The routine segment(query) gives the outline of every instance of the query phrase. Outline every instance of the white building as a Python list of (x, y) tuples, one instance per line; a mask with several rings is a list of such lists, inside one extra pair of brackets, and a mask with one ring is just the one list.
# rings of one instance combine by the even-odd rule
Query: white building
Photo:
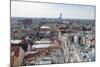
[(65, 36), (61, 38), (61, 46), (63, 50), (64, 54), (63, 52), (65, 62), (68, 62), (69, 56), (69, 50), (68, 46), (69, 42), (67, 36)]

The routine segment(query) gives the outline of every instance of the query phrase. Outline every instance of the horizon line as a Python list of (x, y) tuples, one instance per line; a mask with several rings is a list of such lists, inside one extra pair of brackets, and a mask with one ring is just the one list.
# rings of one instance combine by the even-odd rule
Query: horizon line
[[(51, 17), (21, 17), (15, 16), (11, 16), (11, 18), (39, 18), (44, 19), (42, 18), (47, 19), (59, 19), (59, 17), (53, 17), (55, 18)], [(95, 18), (91, 19), (83, 18), (60, 18), (63, 19), (82, 19), (86, 20), (84, 19), (89, 20), (95, 20)]]

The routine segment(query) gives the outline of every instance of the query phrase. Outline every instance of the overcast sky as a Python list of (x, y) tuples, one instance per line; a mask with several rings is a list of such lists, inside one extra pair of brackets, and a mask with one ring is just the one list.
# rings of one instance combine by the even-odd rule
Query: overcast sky
[(72, 19), (70, 18), (85, 19), (95, 19), (95, 7), (93, 6), (88, 6), (76, 5), (72, 5), (58, 4), (44, 3), (29, 2), (22, 2), (16, 1), (12, 1), (11, 4), (11, 16), (14, 17), (31, 17), (35, 18), (33, 17), (40, 18), (57, 18), (61, 15), (59, 14), (62, 13), (62, 18), (69, 18)]

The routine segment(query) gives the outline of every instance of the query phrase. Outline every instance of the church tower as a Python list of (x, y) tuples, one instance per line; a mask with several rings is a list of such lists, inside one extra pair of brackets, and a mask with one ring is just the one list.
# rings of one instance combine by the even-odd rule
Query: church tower
[(59, 20), (60, 24), (61, 23), (63, 22), (62, 17), (62, 13), (60, 13)]
[(62, 19), (62, 13), (60, 13), (60, 15), (59, 19)]

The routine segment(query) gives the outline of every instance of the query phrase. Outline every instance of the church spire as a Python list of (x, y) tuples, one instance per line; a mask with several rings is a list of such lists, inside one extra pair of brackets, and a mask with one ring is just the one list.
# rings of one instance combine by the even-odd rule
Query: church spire
[(60, 15), (59, 19), (62, 19), (62, 13), (60, 13)]

